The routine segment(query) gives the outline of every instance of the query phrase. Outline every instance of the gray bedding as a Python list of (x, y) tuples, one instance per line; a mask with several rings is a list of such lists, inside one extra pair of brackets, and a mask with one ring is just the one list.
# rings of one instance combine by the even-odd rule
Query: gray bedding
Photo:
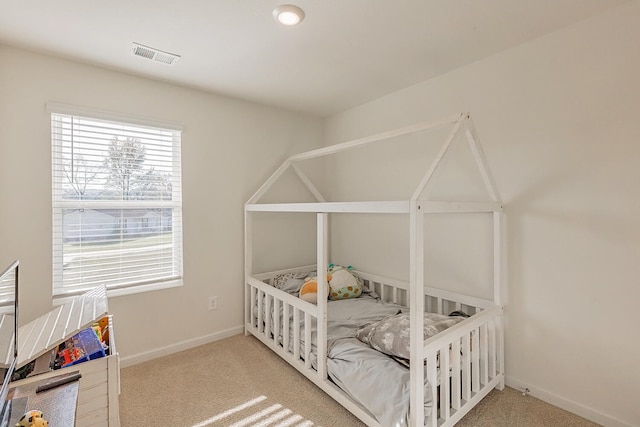
[[(387, 355), (375, 350), (355, 337), (356, 332), (362, 327), (401, 312), (405, 309), (399, 305), (385, 303), (371, 296), (366, 296), (355, 299), (328, 302), (328, 373), (333, 382), (368, 410), (383, 426), (398, 427), (408, 426), (410, 393), (410, 370)], [(429, 387), (425, 387), (425, 408), (431, 407), (432, 401)]]
[[(399, 305), (383, 302), (374, 294), (367, 293), (358, 298), (328, 302), (328, 344), (327, 348), (328, 356), (327, 364), (328, 374), (331, 380), (375, 417), (383, 426), (396, 427), (407, 426), (409, 417), (410, 383), (409, 369), (387, 355), (380, 352), (356, 338), (356, 332), (363, 327), (407, 310)], [(425, 385), (425, 413), (429, 413), (428, 409), (432, 404), (430, 389)], [(316, 348), (312, 345), (311, 362), (313, 367), (317, 368)], [(312, 342), (317, 342), (315, 325), (312, 331)], [(281, 330), (278, 334), (281, 342)]]

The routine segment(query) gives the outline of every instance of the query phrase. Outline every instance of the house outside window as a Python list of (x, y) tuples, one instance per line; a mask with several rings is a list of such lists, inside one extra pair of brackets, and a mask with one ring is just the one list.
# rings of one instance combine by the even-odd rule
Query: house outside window
[(147, 125), (138, 120), (106, 119), (100, 114), (89, 116), (58, 112), (53, 106), (51, 110), (52, 146), (53, 265), (53, 294), (57, 297), (73, 296), (102, 284), (106, 285), (110, 295), (115, 295), (182, 285), (182, 234), (180, 129)]

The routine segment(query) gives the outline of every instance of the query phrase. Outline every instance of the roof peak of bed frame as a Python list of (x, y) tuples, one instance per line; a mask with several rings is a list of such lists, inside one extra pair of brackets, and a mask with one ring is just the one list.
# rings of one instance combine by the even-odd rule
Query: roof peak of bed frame
[[(469, 113), (461, 113), (440, 119), (420, 122), (415, 124), (336, 144), (293, 155), (288, 158), (263, 184), (244, 206), (249, 211), (310, 212), (362, 212), (385, 213), (409, 213), (411, 202), (425, 207), (425, 212), (479, 212), (502, 210), (502, 202), (494, 180), (489, 168)], [(327, 202), (309, 178), (296, 164), (301, 161), (331, 155), (365, 146), (372, 143), (452, 124), (453, 128), (411, 197), (408, 201), (342, 202)], [(423, 197), (423, 193), (437, 170), (455, 138), (460, 132), (464, 133), (475, 163), (491, 202), (477, 202), (457, 201), (453, 202), (435, 201)], [(291, 167), (300, 180), (316, 199), (316, 203), (291, 203), (259, 204), (258, 202), (273, 185)]]

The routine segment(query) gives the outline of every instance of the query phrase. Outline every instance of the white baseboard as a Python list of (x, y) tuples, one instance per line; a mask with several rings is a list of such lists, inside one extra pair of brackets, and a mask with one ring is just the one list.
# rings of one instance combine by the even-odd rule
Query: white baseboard
[(125, 357), (120, 357), (120, 367), (124, 368), (161, 357), (189, 349), (223, 339), (232, 336), (240, 334), (244, 332), (244, 326), (238, 326), (229, 329), (208, 335), (172, 344), (172, 345)]
[(545, 402), (575, 414), (589, 420), (607, 427), (633, 427), (633, 425), (609, 415), (557, 395), (526, 383), (510, 376), (506, 376), (505, 381), (506, 385), (517, 390), (524, 391), (527, 387), (529, 390), (528, 394)]

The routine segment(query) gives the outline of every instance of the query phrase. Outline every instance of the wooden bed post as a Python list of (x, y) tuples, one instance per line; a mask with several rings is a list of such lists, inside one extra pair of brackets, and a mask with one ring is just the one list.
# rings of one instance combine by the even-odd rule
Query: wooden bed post
[[(494, 221), (494, 303), (499, 306), (502, 306), (502, 283), (504, 259), (504, 213), (500, 211), (495, 211), (493, 215)], [(497, 321), (496, 329), (497, 349), (497, 371), (501, 376), (501, 380), (497, 388), (502, 391), (505, 387), (504, 354), (504, 325), (503, 318), (501, 315)]]
[[(412, 361), (424, 360), (423, 316), (424, 308), (424, 234), (423, 230), (424, 224), (424, 216), (419, 203), (413, 199), (410, 203), (409, 221), (410, 233), (410, 284), (409, 288), (410, 302), (410, 357)], [(410, 363), (410, 427), (424, 426), (424, 363)], [(435, 396), (433, 396), (435, 406)]]
[[(504, 214), (501, 209), (493, 212), (493, 243), (494, 267), (493, 271), (494, 281), (494, 285), (493, 300), (495, 305), (502, 307), (502, 292), (504, 256)], [(479, 142), (474, 125), (467, 114), (465, 125), (465, 135), (477, 166), (481, 174), (486, 191), (492, 200), (502, 205), (502, 200), (491, 172), (482, 148)], [(500, 391), (504, 389), (504, 325), (503, 318), (501, 315), (496, 324), (497, 355), (497, 370), (501, 377), (501, 379), (497, 387)]]
[(502, 269), (503, 261), (502, 259), (503, 255), (502, 251), (503, 241), (503, 235), (502, 231), (503, 225), (503, 213), (496, 210), (493, 214), (493, 224), (494, 268), (493, 277), (494, 275), (494, 294), (493, 296), (495, 305), (501, 305), (502, 303), (501, 287), (502, 283), (502, 276), (503, 272)]
[(319, 377), (323, 380), (327, 379), (327, 367), (326, 363), (327, 347), (327, 304), (328, 286), (327, 277), (328, 255), (328, 213), (317, 213), (317, 282), (318, 286), (317, 299), (317, 358), (318, 364), (317, 369)]
[(244, 325), (245, 323), (244, 332), (245, 336), (251, 335), (250, 334), (246, 326), (251, 320), (251, 308), (250, 303), (251, 299), (249, 297), (250, 289), (248, 283), (248, 279), (251, 274), (253, 274), (253, 268), (252, 264), (253, 260), (252, 223), (252, 213), (247, 211), (246, 207), (245, 205), (244, 214), (244, 231), (245, 235), (244, 244), (244, 293), (245, 309), (244, 307), (245, 314)]

